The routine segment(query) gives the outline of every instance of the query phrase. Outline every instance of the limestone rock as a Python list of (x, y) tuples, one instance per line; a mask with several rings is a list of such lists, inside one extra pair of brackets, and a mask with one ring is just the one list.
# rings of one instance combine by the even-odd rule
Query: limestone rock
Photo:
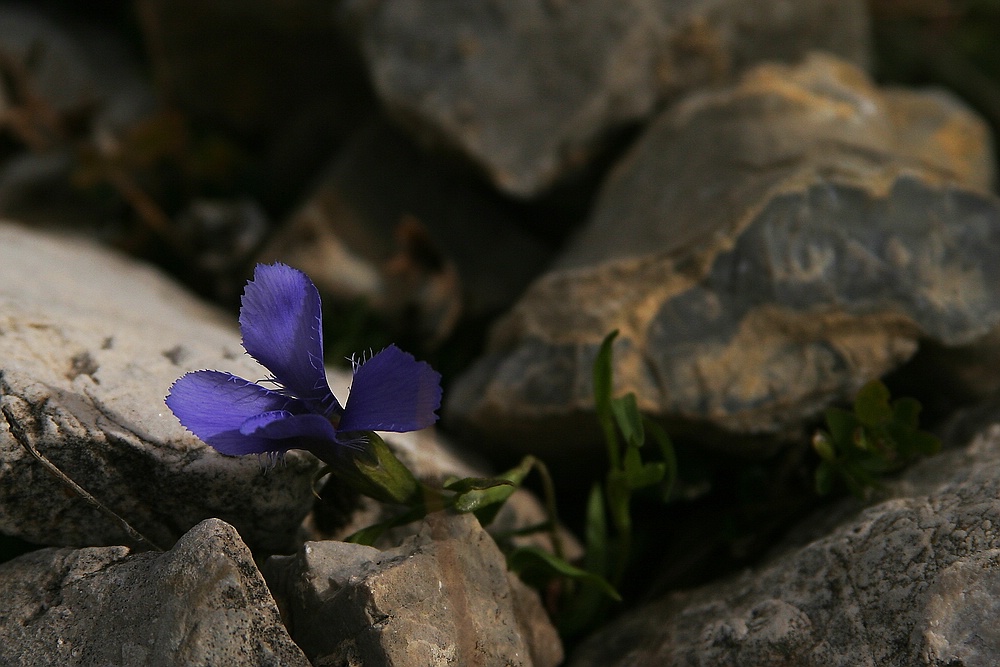
[(761, 438), (744, 452), (765, 453), (777, 437), (794, 436), (802, 423), (834, 401), (849, 399), (864, 382), (896, 368), (913, 354), (921, 338), (946, 346), (964, 345), (986, 334), (1000, 319), (1000, 203), (984, 189), (994, 173), (984, 124), (942, 93), (880, 92), (856, 67), (816, 54), (794, 68), (771, 64), (750, 71), (736, 87), (693, 96), (662, 116), (623, 159), (605, 185), (588, 224), (546, 275), (536, 281), (508, 316), (494, 327), (486, 355), (451, 390), (445, 416), (483, 436), (522, 447), (585, 444), (587, 425), (577, 418), (592, 411), (591, 365), (602, 338), (616, 328), (622, 332), (615, 346), (616, 391), (635, 391), (641, 408), (664, 419), (675, 434), (692, 430), (723, 445), (720, 433)]
[(348, 143), (321, 178), (311, 195), (262, 252), (261, 262), (280, 260), (307, 272), (326, 296), (348, 302), (363, 298), (371, 308), (402, 329), (416, 332), (425, 341), (435, 343), (451, 332), (460, 317), (483, 318), (509, 307), (549, 259), (539, 243), (518, 228), (519, 212), (493, 192), (452, 165), (422, 154), (408, 139), (382, 120), (371, 123)]
[(406, 0), (391, 2), (352, 0), (344, 4), (378, 95), (392, 114), (421, 138), (463, 151), (502, 190), (521, 197), (536, 194), (558, 179), (564, 171), (587, 162), (608, 131), (645, 118), (662, 102), (681, 92), (727, 80), (749, 65), (762, 60), (794, 60), (810, 49), (826, 49), (860, 64), (867, 60), (868, 30), (866, 5), (861, 1), (819, 0), (774, 3), (709, 0), (679, 3), (668, 0), (584, 1), (524, 0), (502, 3)]
[(465, 665), (554, 667), (564, 658), (558, 636), (548, 620), (536, 594), (507, 572), (503, 556), (472, 515), (448, 516), (437, 514), (428, 517), (419, 534), (394, 549), (381, 552), (371, 547), (337, 542), (308, 542), (295, 557), (271, 557), (263, 568), (292, 634), (314, 665), (362, 664), (392, 667), (457, 664)]
[(0, 628), (5, 639), (0, 645), (0, 663), (25, 667), (112, 665), (225, 665), (309, 667), (309, 662), (289, 637), (265, 583), (235, 529), (214, 518), (198, 524), (168, 552), (132, 554), (126, 547), (50, 548), (36, 551), (0, 565)]
[(996, 472), (1000, 459), (1000, 428), (995, 422), (965, 449), (954, 450), (918, 464), (890, 486), (890, 497), (859, 512), (855, 501), (846, 501), (831, 514), (847, 515), (835, 529), (825, 532), (826, 520), (807, 522), (772, 559), (745, 574), (691, 591), (675, 593), (634, 610), (587, 640), (570, 662), (571, 667), (719, 664), (738, 666), (763, 665), (899, 665), (992, 665), (1000, 651), (1000, 634), (996, 621), (1000, 608), (1000, 487)]
[(165, 548), (205, 517), (219, 517), (234, 525), (252, 548), (276, 551), (295, 547), (298, 527), (312, 503), (310, 477), (318, 465), (312, 457), (293, 451), (281, 465), (266, 471), (255, 457), (224, 457), (186, 431), (162, 402), (172, 382), (187, 371), (203, 368), (226, 370), (254, 379), (266, 377), (266, 372), (242, 352), (234, 318), (225, 320), (155, 271), (81, 239), (45, 235), (5, 223), (0, 226), (0, 409), (0, 531), (40, 544), (87, 546), (123, 543), (127, 538), (118, 525), (74, 495), (25, 451), (23, 444), (31, 445), (106, 506)]

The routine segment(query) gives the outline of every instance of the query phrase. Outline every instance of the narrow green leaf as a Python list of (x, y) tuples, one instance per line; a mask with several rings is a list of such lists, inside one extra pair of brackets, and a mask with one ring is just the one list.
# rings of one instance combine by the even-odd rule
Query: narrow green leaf
[(608, 532), (605, 511), (604, 495), (600, 484), (595, 483), (592, 487), (588, 499), (586, 509), (585, 537), (586, 547), (585, 563), (588, 570), (602, 575), (608, 573)]
[(503, 503), (515, 492), (518, 487), (508, 481), (485, 489), (473, 489), (457, 495), (453, 502), (453, 506), (456, 511), (464, 513), (469, 512), (475, 512), (488, 506)]
[(360, 530), (347, 537), (344, 541), (371, 546), (387, 529), (405, 525), (424, 518), (428, 512), (427, 507), (423, 505), (417, 505), (398, 515)]
[(639, 448), (644, 444), (645, 436), (642, 417), (639, 411), (635, 394), (631, 392), (624, 396), (611, 400), (610, 406), (619, 430), (622, 434), (628, 448)]
[(664, 502), (668, 501), (676, 484), (678, 472), (678, 466), (674, 447), (665, 429), (648, 417), (642, 417), (646, 433), (650, 435), (658, 446), (664, 467), (664, 475), (661, 486), (661, 497)]
[(460, 478), (462, 479), (453, 480), (444, 485), (445, 489), (460, 494), (472, 491), (478, 491), (491, 489), (500, 486), (516, 486), (512, 481), (502, 478)]
[(631, 527), (630, 504), (631, 495), (626, 474), (620, 470), (610, 470), (606, 480), (606, 499), (615, 529), (619, 535), (630, 535)]
[(614, 417), (611, 405), (611, 401), (613, 389), (613, 342), (619, 333), (616, 329), (607, 335), (600, 346), (593, 368), (593, 379), (595, 408), (596, 416), (605, 439), (610, 465), (614, 468), (620, 468), (619, 444), (615, 429)]
[(621, 601), (621, 596), (603, 577), (575, 566), (538, 547), (524, 546), (513, 550), (507, 557), (508, 568), (513, 572), (519, 574), (531, 569), (540, 569), (549, 573), (588, 583), (595, 586), (610, 598), (616, 601)]
[(384, 523), (379, 523), (361, 529), (350, 535), (344, 539), (345, 542), (358, 544), (372, 547), (379, 537), (390, 527)]

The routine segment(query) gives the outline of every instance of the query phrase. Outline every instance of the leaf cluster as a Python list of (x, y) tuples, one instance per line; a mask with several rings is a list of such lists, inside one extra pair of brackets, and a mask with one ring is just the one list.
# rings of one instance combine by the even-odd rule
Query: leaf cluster
[(935, 436), (919, 429), (920, 404), (916, 399), (905, 397), (890, 401), (890, 391), (880, 380), (872, 380), (862, 387), (855, 399), (852, 411), (829, 407), (825, 414), (827, 429), (817, 431), (812, 440), (812, 446), (821, 459), (815, 473), (815, 490), (822, 495), (828, 494), (839, 482), (856, 496), (863, 499), (871, 490), (881, 487), (880, 478), (905, 466), (918, 457), (938, 453), (941, 443)]
[[(591, 489), (587, 505), (585, 531), (586, 545), (585, 570), (615, 586), (620, 585), (629, 560), (632, 542), (631, 502), (633, 493), (639, 490), (656, 487), (664, 503), (669, 499), (677, 478), (677, 461), (672, 442), (663, 428), (640, 412), (635, 394), (631, 392), (619, 397), (613, 397), (613, 343), (619, 332), (614, 330), (603, 341), (594, 363), (593, 380), (596, 415), (607, 447), (609, 467), (603, 483), (595, 483)], [(606, 615), (609, 598), (601, 588), (584, 583), (566, 605), (559, 627), (565, 636), (575, 635), (597, 623)], [(656, 447), (645, 446), (650, 438)]]

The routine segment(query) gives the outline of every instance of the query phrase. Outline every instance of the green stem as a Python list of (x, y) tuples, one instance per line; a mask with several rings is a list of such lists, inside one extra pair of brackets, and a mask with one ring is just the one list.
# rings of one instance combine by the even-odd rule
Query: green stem
[(564, 552), (561, 538), (559, 532), (559, 525), (555, 495), (555, 488), (553, 480), (547, 466), (540, 460), (532, 456), (533, 461), (533, 465), (538, 472), (542, 480), (546, 511), (549, 517), (549, 521), (553, 550), (555, 555), (560, 559), (564, 559)]

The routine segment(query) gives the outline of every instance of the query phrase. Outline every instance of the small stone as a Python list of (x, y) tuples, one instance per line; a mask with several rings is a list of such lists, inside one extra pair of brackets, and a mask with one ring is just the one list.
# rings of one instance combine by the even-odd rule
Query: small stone
[(113, 665), (238, 665), (268, 667), (308, 667), (310, 663), (289, 637), (272, 598), (250, 552), (233, 527), (215, 518), (198, 524), (165, 553), (131, 553), (126, 547), (48, 548), (26, 554), (0, 565), (0, 629), (5, 639), (0, 645), (0, 663), (25, 667)]
[(616, 394), (634, 390), (641, 409), (664, 419), (671, 431), (737, 448), (745, 454), (767, 455), (781, 439), (798, 437), (802, 426), (833, 402), (848, 400), (866, 381), (895, 369), (911, 357), (922, 339), (946, 346), (965, 345), (985, 335), (1000, 319), (1000, 201), (983, 189), (992, 167), (984, 126), (978, 118), (941, 93), (881, 93), (861, 70), (818, 53), (797, 66), (764, 65), (749, 72), (738, 86), (693, 96), (663, 114), (622, 160), (604, 186), (590, 221), (552, 267), (494, 328), (485, 356), (458, 381), (448, 396), (445, 415), (456, 425), (517, 449), (594, 443), (592, 396), (591, 367), (602, 339), (615, 328), (621, 332), (614, 347)]
[(556, 667), (563, 659), (559, 638), (542, 608), (538, 596), (508, 572), (501, 552), (472, 515), (429, 515), (418, 534), (397, 548), (381, 552), (371, 547), (337, 542), (309, 542), (293, 557), (271, 557), (263, 567), (295, 640), (315, 664), (383, 665), (387, 667), (423, 667), (427, 665), (456, 665)]

